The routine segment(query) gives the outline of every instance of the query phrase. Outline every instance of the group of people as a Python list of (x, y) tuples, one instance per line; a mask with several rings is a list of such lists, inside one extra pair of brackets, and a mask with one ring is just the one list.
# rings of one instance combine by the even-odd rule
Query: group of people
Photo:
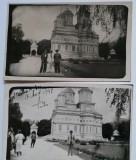
[(61, 61), (62, 57), (61, 59), (61, 55), (58, 51), (60, 50), (55, 50), (56, 52), (53, 57), (53, 53), (52, 50), (48, 53), (46, 49), (43, 54), (41, 56), (41, 64), (40, 73), (46, 73), (44, 72), (55, 73), (53, 72), (58, 73), (60, 73), (60, 67)]
[[(14, 152), (17, 156), (21, 156), (22, 154), (22, 145), (23, 147), (24, 142), (26, 139), (24, 135), (22, 134), (21, 129), (20, 131), (19, 129), (17, 134), (14, 133), (13, 128), (10, 128), (8, 132), (7, 143), (7, 160), (10, 160), (10, 153), (13, 148)], [(31, 146), (29, 147), (33, 148), (35, 144), (36, 140), (36, 133), (34, 130), (31, 135)]]
[[(7, 160), (10, 160), (10, 152), (13, 148), (14, 149), (14, 153), (18, 156), (21, 156), (22, 154), (22, 145), (24, 144), (23, 141), (25, 138), (21, 131), (22, 130), (18, 130), (18, 134), (17, 132), (16, 136), (13, 130), (13, 128), (10, 128), (8, 132), (7, 145)], [(67, 143), (69, 147), (68, 148), (68, 155), (71, 155), (72, 157), (73, 153), (73, 147), (75, 143), (75, 138), (73, 134), (73, 131), (70, 131), (70, 134), (68, 136)], [(34, 130), (31, 134), (31, 143), (30, 148), (33, 148), (35, 146), (36, 138), (36, 133)]]

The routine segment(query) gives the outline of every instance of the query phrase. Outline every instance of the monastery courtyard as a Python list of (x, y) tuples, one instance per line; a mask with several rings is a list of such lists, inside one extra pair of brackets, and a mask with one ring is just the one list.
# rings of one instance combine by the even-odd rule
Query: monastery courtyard
[(41, 64), (41, 57), (39, 56), (35, 56), (29, 57), (31, 56), (26, 56), (17, 63), (14, 63), (10, 65), (10, 72), (12, 75), (21, 76), (34, 76), (57, 77), (63, 77), (88, 78), (99, 78), (99, 77), (103, 78), (107, 78), (107, 74), (109, 78), (123, 77), (125, 73), (124, 64), (118, 64), (120, 63), (114, 64), (116, 63), (95, 62), (86, 64), (82, 63), (76, 64), (72, 62), (66, 61), (62, 61), (61, 68), (61, 74), (51, 73), (39, 73)]
[[(16, 155), (15, 156), (13, 150), (11, 153), (11, 160), (31, 160), (29, 159), (36, 160), (83, 160), (81, 159), (88, 160), (94, 160), (94, 159), (84, 155), (78, 155), (78, 152), (74, 151), (74, 155), (72, 156), (68, 156), (67, 149), (67, 147), (65, 147), (63, 148), (58, 146), (58, 143), (50, 142), (46, 141), (43, 139), (37, 139), (36, 143), (34, 148), (30, 148), (30, 140), (26, 141), (24, 145), (23, 144), (22, 152), (22, 156), (18, 157)], [(80, 158), (81, 157), (83, 158)]]

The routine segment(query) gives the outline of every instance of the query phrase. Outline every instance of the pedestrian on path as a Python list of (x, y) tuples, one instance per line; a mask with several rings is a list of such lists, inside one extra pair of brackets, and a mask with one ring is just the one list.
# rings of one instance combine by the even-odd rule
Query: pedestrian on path
[(18, 130), (18, 135), (17, 133), (15, 137), (16, 143), (16, 152), (18, 157), (20, 155), (21, 157), (22, 153), (22, 147), (23, 143), (22, 145), (23, 141), (24, 137), (25, 138), (23, 134), (22, 135), (21, 130)]
[(37, 132), (33, 131), (31, 137), (31, 148), (35, 148), (34, 147), (36, 140), (36, 133)]
[(54, 66), (53, 57), (52, 53), (53, 55), (52, 50), (48, 53), (47, 64), (48, 62), (47, 67), (47, 72), (52, 73), (54, 73), (54, 69), (53, 64)]
[(54, 55), (54, 63), (55, 67), (54, 65), (55, 69), (55, 73), (60, 73), (60, 65), (61, 61), (62, 57), (61, 59), (61, 54), (57, 52), (60, 50), (55, 50), (56, 52)]
[(13, 128), (11, 127), (9, 131), (11, 136), (11, 143), (13, 150), (14, 148), (14, 152), (16, 155), (16, 148), (15, 135)]
[(12, 148), (12, 144), (11, 133), (12, 132), (8, 131), (7, 136), (7, 149), (6, 160), (10, 160), (10, 152)]
[(41, 56), (41, 64), (40, 73), (45, 73), (47, 68), (47, 59), (48, 57), (46, 49), (43, 54)]
[(75, 138), (73, 134), (73, 131), (71, 129), (70, 133), (69, 137), (68, 135), (67, 144), (69, 145), (68, 152), (68, 156), (70, 153), (72, 157), (73, 153), (73, 146), (75, 143)]

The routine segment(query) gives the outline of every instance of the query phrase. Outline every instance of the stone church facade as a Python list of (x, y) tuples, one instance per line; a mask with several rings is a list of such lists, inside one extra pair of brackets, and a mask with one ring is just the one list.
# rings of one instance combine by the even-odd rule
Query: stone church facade
[(52, 115), (51, 128), (51, 134), (52, 138), (61, 139), (66, 139), (71, 129), (74, 133), (76, 139), (95, 140), (101, 140), (102, 138), (102, 115), (96, 112), (95, 109), (95, 103), (92, 102), (92, 97), (93, 91), (88, 88), (81, 88), (78, 92), (79, 99), (79, 103), (75, 104), (75, 93), (72, 89), (68, 88), (59, 94), (55, 100), (55, 108)]
[(98, 52), (99, 52), (99, 47), (98, 45), (99, 41), (99, 37), (92, 29), (92, 21), (83, 14), (84, 15), (79, 15), (81, 14), (77, 13), (77, 24), (75, 25), (73, 25), (73, 13), (69, 10), (68, 9), (63, 12), (64, 13), (59, 14), (54, 22), (54, 29), (52, 33), (51, 42), (51, 47), (54, 53), (57, 48), (61, 54), (63, 59), (69, 58), (78, 59), (85, 59), (83, 58), (90, 59), (96, 59), (94, 60), (100, 59)]

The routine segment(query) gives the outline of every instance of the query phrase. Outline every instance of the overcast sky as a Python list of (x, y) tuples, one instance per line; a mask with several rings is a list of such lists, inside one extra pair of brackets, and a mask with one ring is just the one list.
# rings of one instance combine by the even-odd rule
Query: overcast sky
[[(22, 28), (25, 34), (23, 38), (25, 39), (29, 39), (36, 40), (37, 42), (43, 39), (51, 39), (52, 31), (54, 27), (54, 21), (58, 15), (68, 8), (68, 9), (72, 11), (74, 15), (74, 24), (76, 24), (76, 20), (77, 18), (75, 14), (76, 14), (76, 6), (73, 5), (68, 7), (67, 5), (63, 6), (18, 6), (13, 12), (13, 19), (12, 24), (13, 26), (17, 24), (17, 23), (21, 23), (22, 24)], [(94, 30), (99, 36), (99, 41), (103, 41), (102, 40), (105, 36), (105, 32), (102, 32), (100, 26), (96, 26), (95, 25)], [(116, 40), (119, 36), (120, 34), (120, 30), (118, 29), (114, 30), (113, 29), (113, 34), (106, 40), (110, 39), (110, 41)]]
[[(54, 108), (55, 108), (54, 101), (57, 97), (58, 94), (66, 88), (54, 88), (52, 89), (43, 89), (40, 96), (40, 101), (45, 101), (46, 106), (44, 107), (38, 108), (38, 104), (37, 106), (39, 96), (35, 96), (34, 98), (29, 98), (32, 96), (32, 92), (29, 92), (28, 96), (30, 97), (28, 98), (25, 93), (23, 96), (16, 96), (15, 100), (13, 101), (19, 103), (20, 105), (21, 112), (23, 113), (23, 120), (27, 119), (36, 120), (46, 119), (50, 119)], [(105, 88), (92, 88), (93, 91), (92, 102), (96, 103), (95, 106), (95, 111), (96, 111), (101, 114), (102, 114), (103, 118), (103, 122), (111, 122), (114, 120), (115, 116), (115, 107), (111, 108), (109, 106), (111, 105), (108, 103), (106, 103)], [(78, 98), (78, 94), (79, 88), (72, 88), (75, 92), (75, 103), (78, 103), (79, 99)], [(38, 89), (34, 91), (36, 92), (34, 93), (39, 93), (39, 89)], [(19, 91), (17, 90), (15, 90), (12, 95), (17, 92)], [(128, 116), (128, 112), (127, 115), (125, 118), (129, 117)], [(39, 106), (43, 106), (42, 104)]]

